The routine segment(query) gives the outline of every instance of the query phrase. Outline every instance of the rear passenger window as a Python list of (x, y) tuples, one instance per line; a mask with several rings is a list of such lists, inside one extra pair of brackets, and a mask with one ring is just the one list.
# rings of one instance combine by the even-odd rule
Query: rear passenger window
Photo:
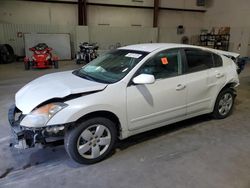
[(187, 72), (190, 73), (205, 70), (213, 67), (213, 58), (212, 53), (210, 53), (206, 51), (194, 49), (189, 49), (185, 50), (187, 61)]
[(214, 65), (215, 67), (219, 67), (222, 66), (223, 62), (222, 64), (222, 59), (219, 55), (215, 54), (213, 54)]

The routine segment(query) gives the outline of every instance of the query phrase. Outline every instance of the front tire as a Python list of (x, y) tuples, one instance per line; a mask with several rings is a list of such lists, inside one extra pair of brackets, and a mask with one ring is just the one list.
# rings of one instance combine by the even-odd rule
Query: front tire
[(91, 164), (96, 163), (106, 158), (111, 152), (114, 147), (116, 141), (117, 135), (117, 131), (114, 123), (110, 120), (102, 117), (92, 118), (80, 123), (77, 127), (70, 130), (66, 133), (64, 140), (65, 148), (70, 158), (79, 163), (84, 164)]
[(233, 89), (229, 88), (225, 88), (227, 89), (222, 90), (219, 94), (216, 100), (216, 101), (213, 113), (213, 117), (217, 119), (223, 119), (227, 117), (231, 114), (233, 108), (235, 96)]

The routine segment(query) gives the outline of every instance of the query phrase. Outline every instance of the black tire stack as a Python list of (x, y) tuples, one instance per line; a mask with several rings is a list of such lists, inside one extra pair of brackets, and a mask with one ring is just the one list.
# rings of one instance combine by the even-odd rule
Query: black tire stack
[(0, 44), (0, 64), (4, 64), (13, 62), (14, 60), (15, 62), (15, 56), (13, 48), (8, 44)]

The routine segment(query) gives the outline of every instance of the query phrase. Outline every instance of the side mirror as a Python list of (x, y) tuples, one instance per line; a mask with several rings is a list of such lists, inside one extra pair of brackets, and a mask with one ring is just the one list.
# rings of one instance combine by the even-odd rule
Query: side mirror
[(133, 83), (136, 84), (153, 84), (155, 81), (155, 77), (153, 75), (145, 74), (141, 74), (139, 75), (134, 78), (133, 79)]

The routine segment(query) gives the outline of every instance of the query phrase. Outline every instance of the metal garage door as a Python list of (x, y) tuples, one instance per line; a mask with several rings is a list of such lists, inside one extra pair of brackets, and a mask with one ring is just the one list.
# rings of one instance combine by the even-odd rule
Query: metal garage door
[(56, 54), (59, 58), (61, 60), (67, 60), (71, 59), (71, 54), (70, 39), (70, 35), (68, 34), (26, 34), (24, 35), (25, 47), (25, 52), (26, 56), (31, 56), (32, 54), (32, 52), (28, 49), (39, 43), (46, 43), (48, 46), (53, 48), (53, 54)]

